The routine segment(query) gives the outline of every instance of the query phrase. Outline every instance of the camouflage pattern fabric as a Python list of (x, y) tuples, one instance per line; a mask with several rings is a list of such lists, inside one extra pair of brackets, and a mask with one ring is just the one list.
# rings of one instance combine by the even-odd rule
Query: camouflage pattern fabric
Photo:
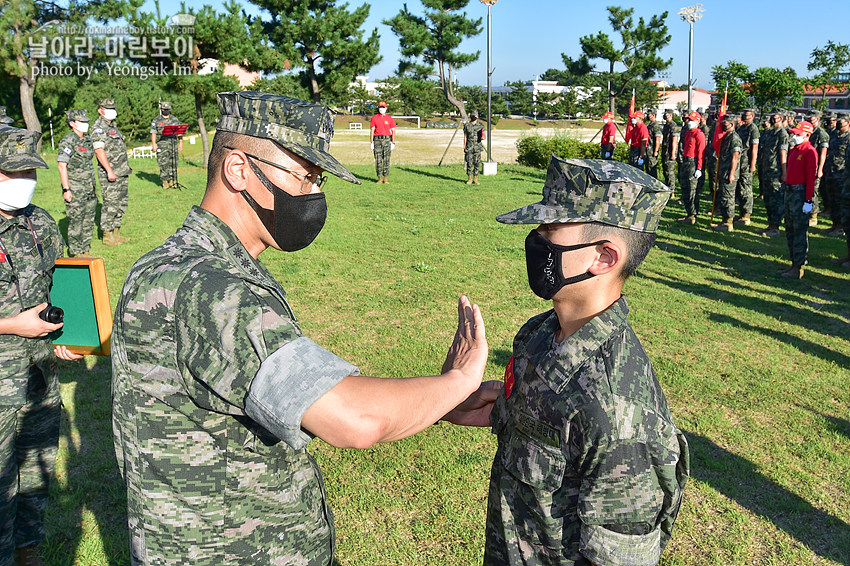
[(840, 226), (841, 208), (839, 198), (844, 177), (846, 163), (845, 158), (850, 142), (850, 131), (841, 134), (836, 127), (836, 134), (832, 137), (828, 151), (824, 171), (823, 184), (825, 197), (824, 206), (831, 211), (836, 225)]
[(739, 166), (733, 174), (733, 182), (729, 183), (729, 176), (732, 171), (732, 164), (733, 154), (737, 152), (740, 156), (743, 151), (743, 146), (737, 132), (733, 131), (724, 136), (721, 143), (720, 153), (718, 157), (718, 185), (715, 200), (715, 212), (721, 215), (724, 220), (734, 218), (735, 204), (735, 191), (741, 166), (739, 160)]
[(750, 163), (750, 151), (753, 146), (759, 144), (760, 133), (755, 123), (745, 124), (736, 130), (741, 140), (743, 148), (740, 158), (739, 176), (736, 188), (736, 202), (742, 215), (747, 214), (751, 214), (753, 209), (753, 177), (752, 173), (749, 169)]
[(559, 328), (558, 316), (551, 310), (529, 320), (516, 335), (513, 345), (513, 385), (498, 399), (491, 414), (492, 432), (498, 436), (498, 447), (491, 471), (487, 513), (484, 565), (490, 566), (590, 564), (621, 565), (655, 565), (671, 537), (689, 474), (689, 454), (686, 438), (676, 427), (648, 357), (627, 320), (628, 306), (623, 297), (558, 345), (553, 342)]
[(70, 203), (65, 202), (66, 212), (69, 222), (67, 231), (68, 239), (69, 253), (73, 255), (88, 252), (90, 245), (94, 228), (97, 199), (94, 183), (94, 171), (92, 163), (94, 152), (91, 139), (86, 135), (81, 138), (72, 132), (63, 138), (58, 145), (58, 154), (57, 161), (67, 163), (69, 186), (72, 192), (72, 199)]
[(41, 137), (41, 133), (0, 124), (0, 170), (7, 171), (19, 171), (38, 168), (47, 169), (48, 167), (46, 163), (37, 152), (37, 144)]
[(801, 212), (805, 201), (805, 185), (786, 185), (784, 192), (785, 229), (791, 262), (795, 265), (801, 266), (807, 264), (808, 242), (809, 214)]
[(672, 193), (671, 189), (647, 174), (628, 165), (614, 161), (589, 159), (563, 159), (553, 154), (550, 159), (541, 201), (498, 216), (497, 221), (508, 224), (533, 224), (583, 222), (599, 222), (641, 232), (655, 232), (663, 210)]
[[(829, 148), (830, 139), (829, 135), (825, 129), (820, 125), (815, 128), (809, 139), (810, 144), (814, 147), (819, 158), (822, 148)], [(813, 199), (813, 209), (812, 214), (819, 214), (821, 210), (821, 202), (825, 197), (825, 190), (822, 182), (822, 178), (816, 178), (815, 183), (815, 191)], [(826, 163), (824, 163), (824, 170), (826, 167)]]
[[(836, 203), (838, 208), (838, 212), (837, 216), (839, 220), (840, 226), (844, 229), (848, 244), (848, 248), (850, 251), (850, 168), (845, 167), (845, 174), (844, 178), (838, 185), (838, 193), (836, 197)], [(850, 146), (847, 148), (846, 159), (850, 159)]]
[[(231, 229), (211, 213), (194, 206), (181, 229), (135, 264), (128, 276), (116, 309), (113, 333), (113, 430), (117, 461), (127, 489), (132, 564), (216, 566), (222, 564), (331, 564), (334, 544), (333, 516), (327, 505), (320, 468), (303, 446), (311, 437), (300, 429), (300, 419), (291, 425), (306, 439), (294, 449), (254, 421), (246, 412), (246, 397), (253, 396), (252, 381), (268, 359), (289, 344), (308, 340), (302, 336), (282, 289), (263, 264), (251, 257)], [(291, 372), (312, 383), (325, 371), (325, 361), (306, 355), (296, 358)], [(294, 397), (309, 384), (280, 388)]]
[(128, 205), (128, 178), (132, 171), (129, 165), (125, 140), (123, 135), (114, 123), (99, 117), (92, 126), (91, 138), (94, 150), (104, 149), (108, 161), (116, 177), (116, 181), (109, 181), (105, 170), (97, 160), (97, 169), (103, 200), (101, 215), (101, 228), (105, 232), (120, 228), (122, 219)]
[(12, 118), (7, 115), (5, 106), (0, 106), (0, 124), (10, 124), (14, 122)]
[(466, 173), (469, 175), (477, 176), (481, 167), (481, 157), (483, 149), (483, 145), (479, 138), (485, 127), (479, 122), (476, 123), (468, 122), (464, 125), (464, 132), (466, 143), (464, 150), (466, 169)]
[(157, 134), (157, 159), (160, 170), (160, 175), (161, 181), (172, 181), (176, 180), (176, 169), (178, 145), (178, 136), (174, 135), (166, 136), (162, 136), (163, 128), (168, 125), (177, 125), (181, 122), (172, 114), (166, 117), (160, 114), (152, 121), (150, 133)]
[[(658, 120), (653, 120), (646, 125), (649, 133), (649, 144), (647, 152), (646, 172), (654, 178), (658, 179), (658, 166), (661, 155), (658, 145), (658, 137), (663, 137), (663, 127)], [(656, 157), (656, 151), (659, 151), (658, 157)]]
[[(59, 436), (60, 404), (56, 362), (50, 337), (28, 338), (0, 333), (0, 464), (0, 564), (12, 564), (13, 548), (40, 542), (44, 538), (43, 520), (48, 494), (48, 483), (53, 471)], [(55, 221), (48, 213), (31, 204), (19, 215), (11, 219), (0, 217), (0, 240), (13, 260), (0, 263), (0, 318), (10, 318), (21, 312), (21, 303), (28, 308), (47, 301), (47, 292), (51, 284), (55, 260), (63, 255), (64, 245)], [(43, 257), (39, 254), (26, 218), (32, 222), (32, 228), (42, 249)], [(22, 295), (20, 299), (13, 278), (18, 278)]]
[(769, 226), (781, 226), (784, 215), (784, 185), (782, 181), (782, 168), (780, 151), (788, 151), (788, 133), (782, 128), (777, 129), (771, 128), (761, 134), (759, 154), (759, 175), (761, 191), (764, 201)]
[(678, 144), (678, 138), (680, 135), (681, 129), (675, 122), (665, 123), (662, 129), (662, 140), (661, 161), (663, 169), (664, 179), (665, 184), (675, 191), (676, 183), (676, 160), (672, 159), (672, 148)]
[(695, 158), (683, 158), (682, 162), (679, 166), (679, 180), (682, 190), (682, 199), (687, 216), (696, 216), (699, 212), (699, 194), (697, 188), (697, 179), (693, 178), (696, 170), (696, 163)]
[(644, 159), (643, 165), (639, 164), (640, 158), (640, 147), (629, 146), (629, 159), (628, 164), (633, 167), (643, 172), (646, 165), (646, 159)]
[(387, 136), (375, 136), (373, 139), (374, 147), (373, 154), (374, 152), (376, 173), (379, 178), (388, 176), (390, 167), (391, 149), (391, 137)]

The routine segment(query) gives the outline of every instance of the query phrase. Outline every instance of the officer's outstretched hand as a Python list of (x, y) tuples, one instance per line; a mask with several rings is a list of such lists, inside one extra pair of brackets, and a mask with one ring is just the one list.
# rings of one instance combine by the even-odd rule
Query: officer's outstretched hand
[(47, 307), (47, 303), (43, 303), (32, 308), (23, 311), (11, 319), (15, 322), (13, 322), (13, 334), (27, 338), (33, 338), (42, 337), (62, 327), (63, 323), (55, 324), (47, 322), (39, 318), (38, 314)]

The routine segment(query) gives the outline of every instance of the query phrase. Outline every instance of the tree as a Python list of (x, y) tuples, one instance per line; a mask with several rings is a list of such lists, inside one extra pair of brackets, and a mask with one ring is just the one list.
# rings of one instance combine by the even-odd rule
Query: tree
[[(479, 86), (459, 86), (457, 89), (457, 94), (465, 103), (465, 107), (468, 111), (477, 110), (482, 119), (486, 119), (487, 111), (487, 90)], [(491, 109), (493, 114), (506, 114), (508, 110), (507, 105), (502, 97), (499, 93), (491, 93)]]
[[(600, 31), (595, 35), (584, 36), (579, 39), (583, 54), (579, 59), (574, 60), (562, 53), (562, 57), (570, 73), (575, 74), (591, 72), (589, 60), (600, 59), (608, 62), (608, 71), (601, 74), (610, 85), (609, 94), (609, 111), (615, 111), (615, 100), (633, 86), (636, 79), (648, 80), (671, 65), (672, 58), (662, 59), (658, 53), (672, 40), (665, 22), (668, 14), (666, 11), (660, 15), (653, 15), (647, 24), (642, 16), (635, 25), (633, 18), (634, 9), (614, 6), (608, 6), (609, 20), (615, 32), (619, 33), (621, 45), (618, 49), (606, 34)], [(625, 67), (625, 71), (614, 71), (617, 64)]]
[(533, 106), (534, 104), (533, 95), (527, 83), (520, 81), (506, 82), (504, 85), (512, 88), (507, 94), (506, 98), (511, 114), (518, 114), (524, 116), (532, 115), (534, 109)]
[(795, 106), (802, 103), (804, 90), (802, 81), (798, 78), (794, 69), (788, 67), (783, 70), (767, 67), (760, 67), (753, 73), (747, 90), (752, 96), (756, 106), (763, 110), (783, 106)]
[(347, 2), (337, 6), (335, 0), (250, 0), (254, 4), (270, 13), (271, 19), (262, 23), (276, 50), (294, 66), (303, 69), (298, 75), (310, 91), (313, 101), (318, 103), (325, 99), (336, 100), (345, 96), (350, 84), (357, 75), (365, 74), (382, 59), (379, 54), (379, 37), (377, 27), (366, 40), (362, 27), (370, 12), (370, 4), (364, 4), (349, 13)]
[(840, 84), (837, 80), (838, 72), (850, 64), (850, 46), (834, 42), (830, 40), (824, 48), (816, 48), (812, 51), (810, 61), (807, 67), (808, 71), (820, 71), (809, 79), (813, 86), (820, 89), (822, 93), (820, 105), (822, 109), (826, 107), (826, 94), (828, 87)]
[(752, 80), (752, 74), (747, 65), (738, 62), (734, 60), (729, 60), (724, 67), (717, 65), (712, 67), (712, 77), (714, 81), (716, 90), (720, 93), (728, 89), (728, 95), (727, 104), (730, 109), (740, 110), (750, 104), (750, 95), (744, 85), (749, 84)]
[(469, 0), (422, 0), (424, 8), (424, 16), (419, 16), (409, 12), (406, 5), (397, 15), (383, 23), (390, 26), (394, 34), (399, 38), (401, 58), (398, 69), (398, 75), (410, 74), (418, 78), (436, 75), (446, 100), (456, 108), (465, 122), (467, 118), (466, 109), (455, 93), (455, 71), (477, 60), (480, 55), (480, 50), (473, 53), (462, 53), (457, 50), (463, 40), (480, 34), (482, 30), (482, 19), (468, 19), (466, 13), (457, 13), (468, 5)]

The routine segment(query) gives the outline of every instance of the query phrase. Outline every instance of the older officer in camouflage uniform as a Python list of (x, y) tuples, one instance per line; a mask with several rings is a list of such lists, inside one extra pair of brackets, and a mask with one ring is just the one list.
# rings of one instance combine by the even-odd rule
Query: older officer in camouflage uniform
[(105, 98), (100, 101), (98, 111), (99, 117), (93, 125), (91, 135), (92, 143), (98, 163), (97, 169), (103, 198), (101, 214), (101, 228), (103, 232), (103, 244), (108, 245), (118, 245), (129, 240), (119, 234), (123, 216), (128, 206), (128, 179), (132, 171), (129, 165), (124, 135), (120, 132), (115, 123), (117, 112), (114, 98)]
[(717, 186), (712, 212), (712, 218), (717, 210), (723, 219), (721, 223), (711, 226), (718, 231), (734, 232), (735, 195), (738, 176), (742, 167), (741, 158), (744, 149), (741, 139), (735, 131), (735, 125), (736, 117), (727, 114), (719, 123), (718, 127), (723, 127), (725, 134), (721, 142), (717, 165), (718, 169)]
[(160, 104), (160, 113), (151, 123), (151, 135), (152, 149), (156, 154), (159, 167), (162, 187), (166, 189), (176, 188), (176, 173), (177, 156), (183, 149), (183, 143), (182, 136), (170, 135), (163, 137), (162, 133), (165, 126), (181, 124), (179, 120), (171, 114), (171, 104), (163, 100)]
[(664, 113), (664, 117), (665, 123), (662, 129), (661, 161), (663, 169), (664, 181), (669, 187), (675, 191), (676, 183), (676, 168), (678, 153), (678, 142), (681, 129), (677, 123), (673, 120), (673, 110), (667, 108)]
[(787, 132), (782, 126), (782, 114), (780, 110), (776, 110), (769, 117), (770, 128), (761, 133), (758, 170), (761, 190), (767, 214), (768, 226), (764, 229), (757, 232), (762, 235), (771, 237), (780, 235), (779, 227), (781, 226), (784, 214), (784, 184), (786, 175), (787, 157), (789, 146), (789, 140)]
[(44, 537), (43, 519), (57, 450), (60, 425), (60, 401), (56, 357), (68, 360), (82, 357), (70, 353), (65, 346), (53, 345), (48, 335), (63, 326), (44, 321), (37, 315), (47, 307), (55, 260), (63, 255), (64, 244), (55, 221), (45, 210), (30, 204), (36, 184), (36, 168), (49, 168), (35, 149), (41, 134), (0, 124), (0, 566), (39, 564), (38, 545)]
[(736, 202), (740, 210), (740, 214), (734, 222), (740, 225), (750, 225), (753, 206), (753, 176), (757, 163), (758, 156), (760, 132), (754, 121), (755, 109), (749, 108), (741, 112), (741, 124), (736, 130), (743, 146), (740, 161), (740, 175), (737, 182), (736, 193)]
[(88, 257), (94, 228), (97, 200), (92, 162), (94, 151), (91, 139), (87, 134), (89, 130), (89, 118), (84, 110), (75, 109), (67, 112), (67, 119), (72, 131), (59, 142), (57, 159), (63, 198), (66, 204), (66, 215), (69, 221), (67, 232), (69, 253), (73, 257)]
[(113, 337), (113, 420), (117, 461), (127, 485), (131, 564), (190, 564), (197, 566), (228, 564), (332, 564), (335, 531), (319, 468), (305, 447), (315, 435), (338, 447), (365, 447), (413, 435), (443, 417), (453, 422), (485, 426), (501, 383), (480, 384), (488, 354), (481, 312), (463, 296), (459, 302), (458, 330), (440, 376), (389, 380), (360, 376), (358, 368), (304, 337), (282, 288), (256, 256), (268, 247), (288, 251), (302, 250), (321, 232), (326, 216), (322, 170), (354, 183), (359, 181), (328, 153), (334, 118), (327, 107), (273, 94), (245, 91), (218, 93), (220, 119), (211, 150), (207, 188), (201, 205), (192, 209), (182, 227), (162, 245), (140, 259), (130, 271), (116, 309)]
[(473, 110), (470, 114), (469, 121), (465, 124), (463, 129), (464, 135), (464, 151), (466, 170), (468, 177), (466, 184), (479, 184), (478, 175), (481, 165), (481, 154), (483, 150), (483, 146), (482, 142), (486, 137), (486, 133), (483, 126), (478, 120), (478, 112)]
[(553, 301), (553, 309), (529, 319), (513, 340), (513, 354), (505, 375), (505, 394), (498, 399), (491, 415), (493, 432), (499, 439), (490, 479), (484, 564), (488, 566), (546, 564), (648, 565), (657, 563), (670, 538), (689, 474), (689, 456), (686, 438), (675, 425), (663, 393), (644, 349), (628, 322), (629, 306), (621, 293), (623, 284), (650, 251), (662, 211), (673, 191), (647, 174), (615, 162), (552, 157), (543, 190), (543, 200), (497, 217), (503, 223), (536, 225), (525, 240), (526, 260), (530, 288), (541, 298)]
[[(837, 117), (835, 131), (830, 141), (824, 173), (823, 186), (826, 199), (823, 206), (831, 211), (832, 227), (827, 233), (832, 236), (840, 236), (843, 232), (841, 219), (842, 215), (842, 208), (839, 197), (841, 192), (841, 186), (844, 181), (846, 169), (846, 155), (850, 146), (850, 118), (846, 114), (842, 114)], [(850, 256), (842, 261), (849, 261)]]

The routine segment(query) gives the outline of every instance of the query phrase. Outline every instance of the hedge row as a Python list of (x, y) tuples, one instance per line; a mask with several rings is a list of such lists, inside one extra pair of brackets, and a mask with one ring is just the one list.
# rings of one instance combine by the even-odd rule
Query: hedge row
[[(519, 164), (545, 169), (548, 165), (549, 159), (553, 153), (561, 158), (587, 158), (598, 159), (600, 155), (600, 146), (598, 142), (583, 142), (565, 135), (559, 135), (545, 138), (537, 134), (524, 136), (517, 142), (518, 156), (517, 160)], [(616, 146), (614, 158), (619, 161), (628, 162), (628, 145), (621, 143)]]

